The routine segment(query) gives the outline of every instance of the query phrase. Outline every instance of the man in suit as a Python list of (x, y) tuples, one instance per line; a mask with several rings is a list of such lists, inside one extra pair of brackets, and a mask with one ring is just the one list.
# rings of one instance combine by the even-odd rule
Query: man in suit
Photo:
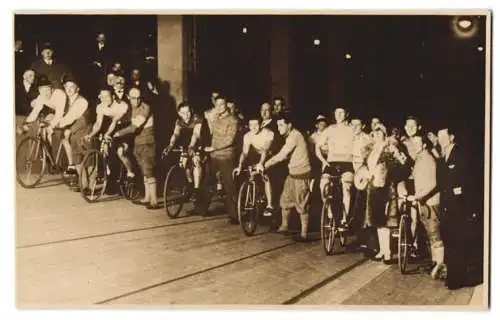
[(46, 43), (42, 46), (41, 51), (42, 59), (33, 62), (30, 68), (35, 71), (37, 77), (45, 76), (52, 84), (53, 88), (63, 89), (62, 81), (65, 76), (72, 76), (70, 71), (64, 64), (60, 63), (54, 59), (54, 51), (50, 43)]
[(29, 66), (30, 63), (29, 58), (26, 52), (24, 51), (23, 46), (23, 41), (21, 40), (16, 40), (15, 43), (15, 82), (18, 83), (22, 78), (23, 74)]
[(31, 109), (30, 104), (38, 95), (38, 89), (35, 84), (35, 73), (32, 69), (27, 69), (23, 74), (22, 81), (16, 80), (16, 98), (15, 102), (17, 115), (28, 115)]
[(442, 156), (440, 166), (438, 173), (438, 180), (441, 197), (441, 214), (442, 236), (445, 248), (445, 262), (447, 269), (446, 286), (450, 289), (457, 289), (461, 287), (465, 284), (466, 270), (466, 260), (467, 256), (464, 247), (466, 246), (465, 225), (466, 217), (468, 213), (468, 208), (466, 198), (471, 190), (467, 190), (466, 181), (467, 160), (455, 141), (455, 130), (449, 126), (443, 127), (438, 131), (438, 140), (442, 150)]

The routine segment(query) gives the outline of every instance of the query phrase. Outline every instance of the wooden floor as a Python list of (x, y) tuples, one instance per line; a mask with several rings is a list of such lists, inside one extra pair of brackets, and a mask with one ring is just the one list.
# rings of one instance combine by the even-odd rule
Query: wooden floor
[(326, 257), (318, 241), (298, 244), (287, 237), (267, 232), (266, 228), (261, 228), (256, 236), (246, 237), (239, 228), (228, 224), (221, 203), (211, 205), (212, 217), (184, 216), (171, 221), (162, 210), (150, 211), (119, 198), (111, 198), (95, 204), (87, 204), (78, 193), (72, 193), (54, 177), (50, 177), (39, 188), (27, 190), (16, 184), (16, 284), (17, 306), (23, 308), (120, 307), (124, 306), (227, 305), (241, 304), (254, 305), (327, 305), (331, 306), (354, 305), (467, 305), (482, 303), (481, 287), (447, 291), (441, 282), (432, 281), (426, 274), (401, 275), (396, 267), (366, 260), (360, 253), (349, 253)]

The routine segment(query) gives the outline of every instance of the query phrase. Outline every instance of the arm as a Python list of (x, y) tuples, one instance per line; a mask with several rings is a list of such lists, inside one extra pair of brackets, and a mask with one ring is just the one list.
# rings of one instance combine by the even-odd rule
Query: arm
[(103, 113), (101, 112), (97, 112), (97, 116), (96, 121), (94, 125), (90, 134), (89, 133), (89, 137), (93, 137), (94, 136), (98, 133), (102, 126), (103, 117), (104, 117)]
[(66, 97), (65, 93), (60, 90), (57, 90), (52, 93), (56, 96), (54, 96), (50, 98), (54, 100), (55, 114), (52, 120), (49, 125), (52, 129), (56, 127), (64, 115), (64, 111), (66, 102)]
[(246, 159), (250, 149), (250, 144), (248, 141), (247, 135), (245, 135), (243, 139), (243, 148), (242, 152), (240, 156), (239, 163), (238, 167), (240, 168), (242, 167), (244, 162)]
[(199, 140), (200, 140), (201, 134), (201, 123), (196, 125), (195, 125), (189, 146), (190, 149), (193, 149), (196, 145)]
[(150, 110), (149, 106), (146, 105), (141, 113), (137, 114), (134, 118), (131, 119), (131, 124), (125, 128), (119, 131), (114, 134), (115, 137), (120, 137), (126, 135), (135, 133), (138, 128), (139, 128), (146, 122), (150, 115)]
[(32, 110), (25, 120), (25, 123), (31, 123), (35, 121), (37, 119), (40, 112), (43, 108), (43, 103), (40, 99), (39, 97), (38, 97), (31, 102)]
[(169, 147), (172, 148), (174, 146), (177, 139), (180, 134), (180, 127), (176, 122), (175, 126), (174, 131), (170, 139)]
[(328, 129), (324, 131), (323, 132), (323, 133), (319, 135), (314, 148), (315, 148), (315, 153), (320, 162), (324, 164), (327, 163), (327, 159), (325, 159), (321, 150), (321, 146), (325, 144), (327, 141), (328, 136), (326, 134)]
[(264, 166), (265, 166), (265, 170), (272, 166), (287, 159), (287, 158), (294, 150), (296, 146), (296, 142), (294, 139), (293, 141), (289, 138), (288, 137), (285, 143), (285, 144), (279, 152), (278, 154), (277, 154), (266, 162)]

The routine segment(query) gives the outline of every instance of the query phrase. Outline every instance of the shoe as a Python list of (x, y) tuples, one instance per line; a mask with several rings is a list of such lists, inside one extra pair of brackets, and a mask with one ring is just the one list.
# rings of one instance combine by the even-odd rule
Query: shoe
[(300, 235), (294, 235), (293, 237), (292, 235), (292, 240), (294, 240), (296, 242), (306, 242), (308, 241), (307, 237), (303, 237)]
[(154, 204), (150, 204), (152, 203), (148, 204), (147, 203), (146, 208), (149, 210), (157, 210), (162, 208), (162, 205), (161, 207), (158, 203)]
[(435, 280), (437, 280), (441, 277), (441, 273), (443, 269), (444, 265), (442, 264), (436, 264), (433, 268), (431, 272), (430, 273), (431, 278)]
[(269, 207), (267, 207), (264, 209), (263, 216), (265, 217), (269, 217), (273, 216), (273, 208)]
[(133, 200), (132, 203), (136, 205), (141, 205), (145, 206), (149, 205), (149, 202), (143, 202), (140, 200)]
[(380, 253), (378, 253), (372, 257), (371, 258), (372, 261), (382, 261), (382, 260), (384, 257), (384, 255), (379, 252)]
[(238, 219), (236, 218), (229, 218), (228, 221), (229, 224), (234, 225), (238, 225), (239, 223)]

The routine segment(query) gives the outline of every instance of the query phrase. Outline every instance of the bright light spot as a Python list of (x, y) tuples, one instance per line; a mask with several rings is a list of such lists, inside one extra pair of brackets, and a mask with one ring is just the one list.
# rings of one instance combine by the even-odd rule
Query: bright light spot
[(248, 31), (246, 27), (243, 27), (242, 31), (245, 35)]
[(315, 39), (313, 42), (315, 46), (319, 46), (320, 44), (320, 40), (319, 39)]
[(467, 19), (463, 19), (458, 22), (459, 27), (464, 28), (462, 29), (466, 29), (468, 28), (472, 25), (472, 21)]
[(346, 59), (351, 59), (352, 57), (350, 53), (346, 53), (345, 56)]
[(481, 46), (478, 46), (477, 50), (481, 52), (485, 49)]

